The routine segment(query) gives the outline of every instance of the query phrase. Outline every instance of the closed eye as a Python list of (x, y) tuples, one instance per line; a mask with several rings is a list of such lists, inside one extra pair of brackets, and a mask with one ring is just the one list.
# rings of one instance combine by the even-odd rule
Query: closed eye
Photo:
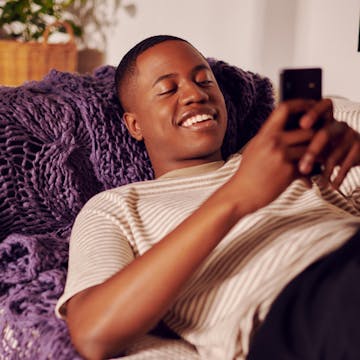
[(170, 94), (176, 92), (177, 88), (175, 86), (174, 88), (168, 89), (163, 91), (158, 94), (158, 96), (161, 96)]
[(214, 82), (211, 80), (205, 80), (201, 81), (198, 81), (197, 84), (201, 86), (208, 86), (212, 84)]

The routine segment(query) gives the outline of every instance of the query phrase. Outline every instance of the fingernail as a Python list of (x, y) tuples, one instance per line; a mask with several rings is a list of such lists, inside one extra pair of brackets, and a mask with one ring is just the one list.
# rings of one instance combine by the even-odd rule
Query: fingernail
[(304, 174), (309, 174), (312, 169), (314, 161), (314, 156), (308, 153), (306, 153), (301, 159), (299, 163), (299, 171)]

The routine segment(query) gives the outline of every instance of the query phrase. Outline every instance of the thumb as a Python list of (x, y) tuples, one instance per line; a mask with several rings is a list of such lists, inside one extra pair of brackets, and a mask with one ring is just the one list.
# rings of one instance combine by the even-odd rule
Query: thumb
[(296, 100), (291, 100), (280, 103), (276, 109), (271, 113), (268, 119), (264, 124), (262, 128), (264, 132), (276, 132), (284, 130), (287, 122), (291, 114), (306, 113), (313, 107), (315, 102), (313, 100), (295, 99)]
[(264, 124), (261, 129), (262, 132), (277, 132), (283, 130), (285, 126), (287, 120), (290, 114), (289, 108), (286, 103), (282, 103), (274, 109)]

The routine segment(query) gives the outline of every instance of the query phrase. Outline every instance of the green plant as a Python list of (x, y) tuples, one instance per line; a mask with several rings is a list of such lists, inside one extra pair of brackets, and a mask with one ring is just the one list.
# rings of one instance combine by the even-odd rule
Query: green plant
[[(74, 17), (67, 11), (68, 7), (73, 4), (75, 0), (63, 0), (65, 1), (56, 0), (0, 0), (0, 27), (2, 30), (2, 36), (8, 38), (26, 41), (37, 40), (41, 37), (46, 27), (53, 22), (57, 20), (69, 22), (73, 29), (75, 36), (81, 36), (81, 27), (74, 22)], [(63, 32), (66, 30), (60, 27), (58, 31)]]

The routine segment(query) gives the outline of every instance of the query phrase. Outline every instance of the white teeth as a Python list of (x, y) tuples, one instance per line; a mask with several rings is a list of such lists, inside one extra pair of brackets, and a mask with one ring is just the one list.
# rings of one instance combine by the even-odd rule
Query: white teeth
[(197, 123), (208, 120), (213, 120), (213, 116), (212, 115), (204, 114), (200, 114), (187, 119), (181, 124), (184, 127), (188, 127), (196, 123)]

